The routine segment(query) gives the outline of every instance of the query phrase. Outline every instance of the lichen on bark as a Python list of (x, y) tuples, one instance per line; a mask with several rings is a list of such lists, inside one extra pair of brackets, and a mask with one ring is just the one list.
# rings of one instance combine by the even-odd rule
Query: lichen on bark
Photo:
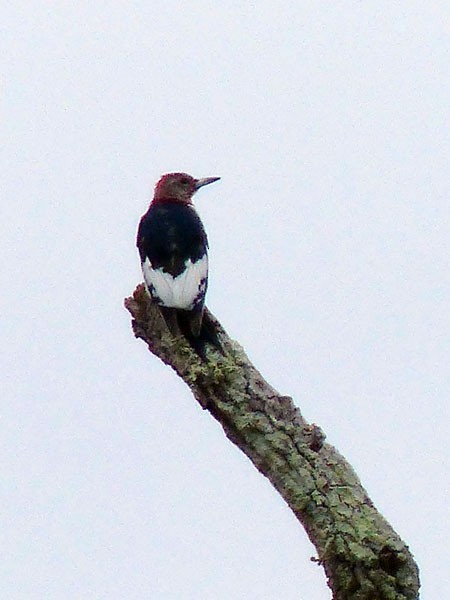
[(267, 477), (289, 506), (305, 529), (317, 552), (317, 562), (323, 566), (334, 600), (417, 600), (419, 587), (418, 568), (407, 546), (374, 506), (353, 469), (334, 447), (324, 441), (325, 437), (320, 428), (306, 422), (290, 397), (281, 395), (269, 385), (248, 359), (243, 349), (229, 337), (215, 317), (207, 309), (204, 317), (217, 338), (220, 348), (208, 344), (203, 357), (199, 356), (184, 338), (175, 338), (170, 334), (157, 306), (150, 301), (143, 285), (138, 285), (132, 297), (125, 299), (125, 305), (131, 314), (134, 334), (148, 345), (150, 351), (175, 370), (191, 389), (196, 399), (222, 426), (227, 437), (244, 452), (260, 472)]

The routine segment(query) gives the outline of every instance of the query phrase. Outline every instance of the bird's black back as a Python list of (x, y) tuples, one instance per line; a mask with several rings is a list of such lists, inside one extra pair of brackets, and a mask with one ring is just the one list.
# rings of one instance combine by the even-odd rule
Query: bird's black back
[(207, 238), (201, 220), (193, 207), (179, 202), (166, 202), (153, 203), (147, 212), (142, 218), (139, 225), (137, 239), (137, 243), (142, 263), (148, 257), (153, 269), (161, 268), (176, 278), (184, 270), (186, 261), (190, 259), (194, 263), (206, 254), (208, 245)]

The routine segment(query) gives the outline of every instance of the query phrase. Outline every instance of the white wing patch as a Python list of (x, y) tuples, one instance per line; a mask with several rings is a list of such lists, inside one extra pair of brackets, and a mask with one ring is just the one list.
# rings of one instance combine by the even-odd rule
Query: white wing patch
[(197, 302), (204, 294), (206, 290), (208, 267), (208, 258), (206, 254), (203, 257), (194, 263), (189, 258), (185, 263), (185, 270), (176, 277), (160, 269), (153, 269), (148, 257), (142, 265), (142, 269), (145, 283), (149, 293), (157, 303), (163, 306), (168, 307), (186, 310), (192, 310)]

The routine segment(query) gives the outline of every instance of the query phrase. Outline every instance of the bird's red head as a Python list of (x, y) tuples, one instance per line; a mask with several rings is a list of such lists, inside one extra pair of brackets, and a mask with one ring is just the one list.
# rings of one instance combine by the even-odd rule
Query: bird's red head
[(170, 173), (162, 176), (156, 185), (154, 193), (153, 201), (175, 201), (187, 204), (191, 204), (192, 197), (199, 188), (210, 183), (212, 183), (220, 179), (219, 177), (213, 177), (196, 179), (189, 175), (184, 173)]

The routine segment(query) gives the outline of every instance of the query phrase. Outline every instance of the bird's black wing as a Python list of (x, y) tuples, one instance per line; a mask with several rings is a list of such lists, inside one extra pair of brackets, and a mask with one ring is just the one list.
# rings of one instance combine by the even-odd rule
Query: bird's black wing
[(139, 225), (137, 237), (137, 243), (142, 263), (148, 258), (153, 268), (162, 270), (176, 277), (184, 270), (186, 263), (190, 258), (193, 264), (206, 255), (208, 246), (207, 237), (200, 219), (193, 207), (174, 202), (151, 205), (148, 211), (142, 218)]

